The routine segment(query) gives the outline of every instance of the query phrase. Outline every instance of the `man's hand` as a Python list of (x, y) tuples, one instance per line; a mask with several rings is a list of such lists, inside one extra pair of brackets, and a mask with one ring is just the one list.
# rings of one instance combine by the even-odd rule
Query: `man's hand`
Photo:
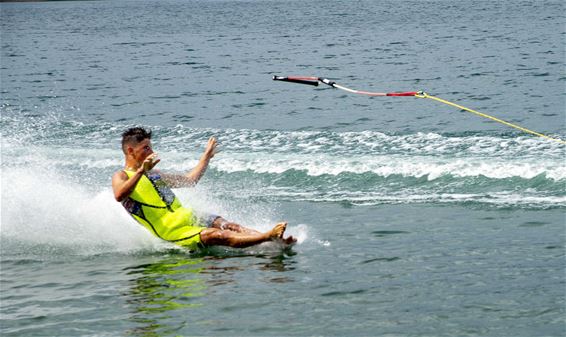
[(154, 154), (149, 155), (144, 161), (140, 169), (143, 170), (144, 173), (146, 173), (151, 170), (160, 162), (160, 159), (157, 158), (157, 154), (156, 153), (152, 153)]
[(214, 157), (217, 152), (218, 152), (217, 147), (217, 140), (214, 138), (216, 137), (210, 137), (208, 141), (208, 143), (203, 156), (207, 160), (209, 160)]
[[(217, 142), (215, 137), (210, 137), (207, 144), (206, 148), (197, 165), (193, 169), (182, 176), (181, 175), (169, 174), (161, 173), (161, 177), (168, 183), (170, 187), (174, 188), (183, 187), (188, 187), (196, 185), (201, 178), (205, 172), (208, 166), (210, 160), (218, 153), (217, 146)], [(153, 163), (153, 165), (157, 164), (158, 160)]]

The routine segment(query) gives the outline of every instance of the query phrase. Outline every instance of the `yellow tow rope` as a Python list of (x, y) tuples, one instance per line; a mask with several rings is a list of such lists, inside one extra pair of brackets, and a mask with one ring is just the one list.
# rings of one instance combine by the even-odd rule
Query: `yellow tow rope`
[(475, 110), (471, 109), (465, 107), (443, 99), (433, 96), (421, 91), (416, 94), (415, 93), (415, 97), (422, 98), (426, 98), (430, 99), (452, 106), (475, 114), (480, 116), (514, 128), (522, 131), (528, 133), (564, 144), (566, 144), (566, 141), (556, 138), (551, 137), (520, 126), (500, 119)]

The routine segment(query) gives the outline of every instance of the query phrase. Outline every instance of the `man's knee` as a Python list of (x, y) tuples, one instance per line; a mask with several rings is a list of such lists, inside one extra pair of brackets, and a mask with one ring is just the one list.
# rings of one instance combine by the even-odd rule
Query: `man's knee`
[(225, 244), (230, 241), (230, 236), (228, 232), (217, 228), (208, 228), (203, 230), (200, 235), (202, 243), (206, 245), (212, 245)]
[(222, 230), (227, 230), (237, 232), (242, 232), (242, 228), (239, 224), (232, 222), (229, 221), (221, 217), (217, 217), (219, 218), (215, 219), (211, 226), (211, 228), (216, 228)]
[(219, 216), (213, 220), (209, 227), (212, 228), (225, 229), (226, 226), (229, 222), (223, 218)]

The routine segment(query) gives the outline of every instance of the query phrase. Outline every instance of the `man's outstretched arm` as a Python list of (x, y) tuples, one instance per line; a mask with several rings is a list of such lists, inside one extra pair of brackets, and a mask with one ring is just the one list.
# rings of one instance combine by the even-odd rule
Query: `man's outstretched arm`
[(207, 146), (196, 167), (195, 167), (184, 175), (162, 174), (162, 178), (173, 188), (184, 187), (190, 187), (196, 185), (202, 177), (208, 167), (210, 161), (214, 156), (217, 152), (216, 148), (217, 146), (217, 142), (215, 138), (211, 137), (208, 141)]

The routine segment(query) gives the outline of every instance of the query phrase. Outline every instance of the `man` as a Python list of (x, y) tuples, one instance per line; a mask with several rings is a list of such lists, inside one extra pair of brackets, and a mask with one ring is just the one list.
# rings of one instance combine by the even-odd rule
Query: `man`
[(126, 130), (122, 135), (122, 147), (125, 157), (125, 168), (115, 173), (112, 178), (112, 183), (115, 199), (142, 225), (159, 238), (195, 250), (202, 246), (219, 245), (234, 247), (246, 247), (267, 241), (276, 240), (282, 240), (286, 243), (294, 243), (293, 237), (283, 238), (287, 223), (283, 222), (276, 225), (269, 231), (262, 233), (225, 220), (221, 216), (211, 215), (204, 218), (197, 218), (191, 208), (184, 208), (170, 188), (187, 187), (196, 185), (207, 169), (209, 162), (216, 153), (217, 142), (212, 136), (209, 140), (207, 146), (197, 166), (184, 175), (174, 174), (165, 174), (152, 169), (161, 161), (152, 150), (151, 139), (151, 131), (137, 127)]

